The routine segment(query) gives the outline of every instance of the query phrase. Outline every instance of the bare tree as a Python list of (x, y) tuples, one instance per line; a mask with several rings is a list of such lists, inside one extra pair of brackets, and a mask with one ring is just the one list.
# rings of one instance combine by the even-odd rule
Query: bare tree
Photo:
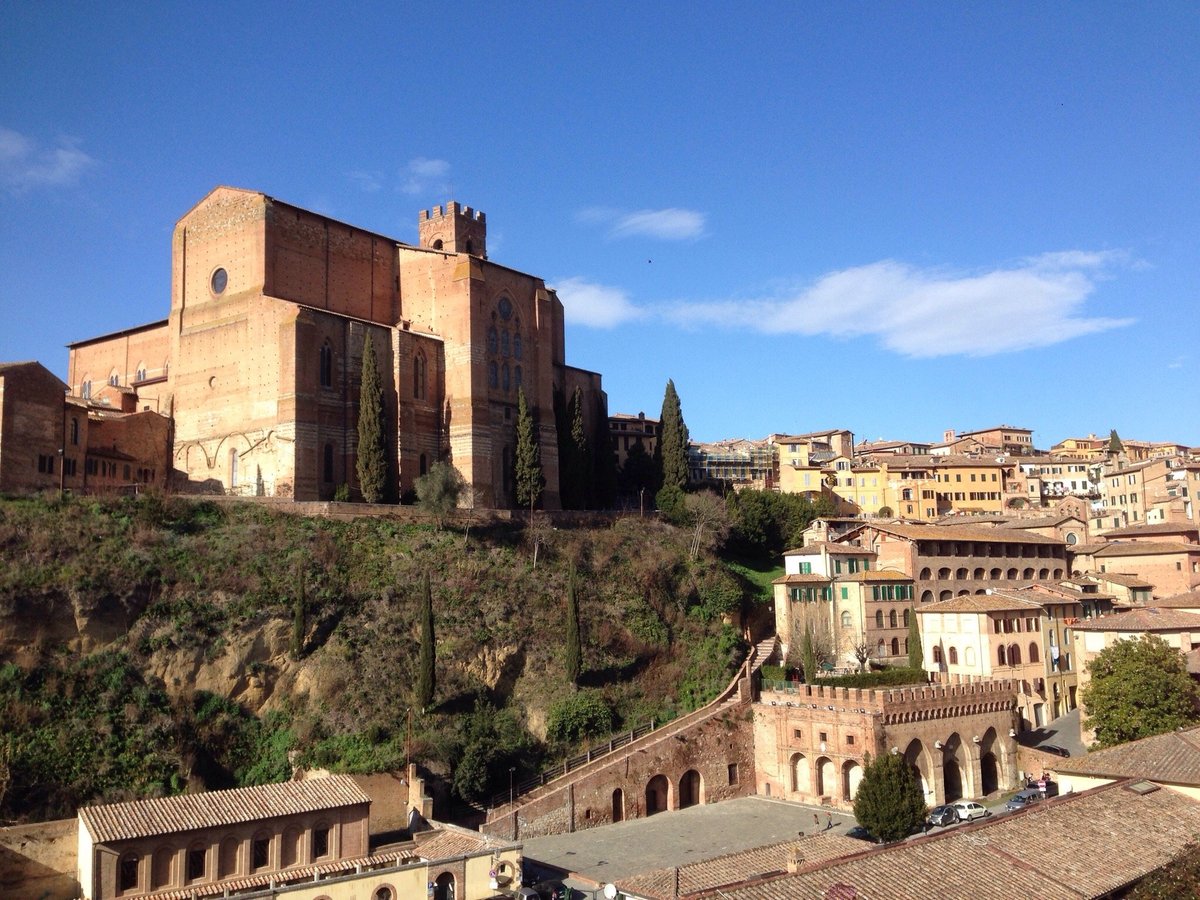
[(864, 633), (858, 632), (853, 635), (849, 640), (849, 645), (847, 649), (857, 662), (859, 667), (859, 672), (865, 672), (869, 661), (873, 655), (874, 647)]
[(537, 516), (531, 508), (530, 515), (530, 522), (526, 529), (526, 538), (532, 550), (532, 568), (536, 569), (540, 551), (544, 547), (549, 546), (554, 530), (549, 517), (544, 513)]
[(685, 496), (685, 504), (693, 524), (693, 532), (689, 547), (689, 559), (695, 560), (702, 549), (711, 549), (719, 546), (727, 535), (731, 527), (730, 517), (724, 500), (712, 491), (705, 491)]
[[(794, 666), (803, 664), (800, 658), (805, 633), (808, 633), (817, 666), (836, 661), (839, 648), (830, 624), (830, 611), (831, 603), (827, 601), (813, 601), (794, 605), (789, 640), (788, 663)], [(811, 677), (811, 673), (806, 673), (806, 678)]]

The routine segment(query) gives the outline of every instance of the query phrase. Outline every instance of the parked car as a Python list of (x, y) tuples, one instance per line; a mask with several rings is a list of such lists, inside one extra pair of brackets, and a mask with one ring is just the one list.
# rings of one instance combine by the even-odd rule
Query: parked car
[(855, 825), (846, 832), (846, 836), (860, 840), (876, 843), (876, 839), (870, 833), (866, 828), (860, 825)]
[(959, 821), (969, 821), (979, 818), (990, 816), (992, 813), (980, 804), (972, 801), (963, 800), (959, 800), (954, 802), (950, 805), (955, 811)]
[(952, 805), (941, 805), (933, 808), (930, 812), (928, 818), (929, 824), (933, 826), (947, 826), (958, 821), (958, 816), (957, 811)]
[(1027, 788), (1020, 791), (1007, 801), (1006, 806), (1006, 810), (1013, 811), (1022, 809), (1041, 801), (1042, 797), (1041, 791), (1036, 788)]
[(1041, 745), (1035, 748), (1041, 751), (1065, 758), (1071, 756), (1071, 753), (1066, 749), (1060, 746), (1054, 745)]

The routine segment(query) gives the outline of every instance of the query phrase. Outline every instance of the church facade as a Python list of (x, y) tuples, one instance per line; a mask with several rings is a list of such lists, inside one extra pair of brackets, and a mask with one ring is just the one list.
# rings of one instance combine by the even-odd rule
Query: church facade
[(497, 508), (513, 506), (518, 389), (523, 390), (536, 425), (545, 485), (540, 505), (559, 509), (559, 452), (553, 398), (579, 392), (589, 435), (607, 427), (607, 403), (599, 374), (566, 365), (563, 304), (542, 279), (487, 260), (485, 214), (452, 202), (419, 215), (419, 246), (406, 244), (276, 200), (260, 192), (218, 186), (179, 221), (173, 234), (171, 304), (168, 319), (70, 345), (70, 392), (86, 398), (107, 384), (135, 390), (139, 409), (158, 411), (173, 421), (172, 466), (178, 488), (311, 500), (331, 499), (342, 484), (356, 497), (357, 424), (364, 341), (371, 340), (383, 387), (390, 495), (405, 495), (435, 461), (456, 465), (469, 485), (469, 505)]

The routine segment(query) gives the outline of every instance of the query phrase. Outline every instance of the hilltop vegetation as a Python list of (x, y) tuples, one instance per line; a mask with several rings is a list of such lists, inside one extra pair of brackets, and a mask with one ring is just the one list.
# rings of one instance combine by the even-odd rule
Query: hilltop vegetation
[[(72, 814), (77, 804), (181, 791), (190, 783), (215, 787), (287, 778), (291, 763), (360, 772), (393, 769), (404, 763), (411, 712), (411, 755), (444, 777), (461, 799), (477, 800), (507, 785), (511, 765), (521, 778), (591, 736), (679, 715), (707, 701), (726, 683), (745, 648), (722, 616), (761, 599), (762, 574), (693, 549), (692, 533), (647, 519), (625, 518), (604, 527), (546, 530), (536, 561), (522, 527), (503, 525), (460, 531), (370, 517), (347, 522), (293, 516), (254, 506), (149, 496), (134, 499), (0, 499), (0, 819), (33, 819)], [(437, 635), (437, 693), (427, 713), (416, 702), (420, 592), (424, 576), (430, 578)], [(576, 568), (583, 669), (574, 687), (565, 670), (567, 578), (572, 563)]]

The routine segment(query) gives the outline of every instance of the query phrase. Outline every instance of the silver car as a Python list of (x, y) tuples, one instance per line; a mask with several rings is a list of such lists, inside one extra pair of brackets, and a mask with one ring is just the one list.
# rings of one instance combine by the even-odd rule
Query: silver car
[(970, 821), (979, 818), (990, 816), (991, 812), (977, 802), (965, 800), (959, 800), (949, 804), (955, 811), (959, 822)]

